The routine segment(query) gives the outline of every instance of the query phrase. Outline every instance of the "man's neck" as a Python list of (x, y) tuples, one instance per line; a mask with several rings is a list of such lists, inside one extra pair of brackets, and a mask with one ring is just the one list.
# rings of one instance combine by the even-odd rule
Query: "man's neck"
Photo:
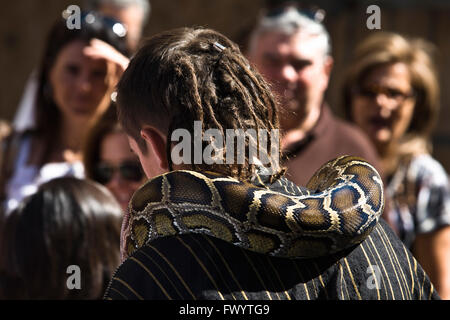
[(285, 129), (285, 133), (281, 140), (281, 148), (284, 149), (297, 142), (304, 139), (313, 129), (317, 123), (320, 117), (321, 111), (321, 106), (317, 107), (313, 107), (304, 120), (299, 124), (301, 125), (291, 126)]

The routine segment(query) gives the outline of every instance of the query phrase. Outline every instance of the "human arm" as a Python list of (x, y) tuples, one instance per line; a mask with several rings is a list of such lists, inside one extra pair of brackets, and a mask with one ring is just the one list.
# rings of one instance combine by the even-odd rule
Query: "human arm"
[(450, 300), (450, 226), (445, 226), (433, 232), (423, 234), (419, 234), (416, 238), (414, 246), (414, 254), (419, 262), (429, 275), (430, 279), (442, 298), (443, 299)]
[(129, 58), (125, 56), (114, 48), (114, 47), (103, 41), (98, 39), (92, 39), (89, 44), (90, 45), (85, 47), (83, 52), (89, 57), (93, 59), (101, 59), (106, 61), (107, 69), (107, 75), (106, 80), (111, 90), (114, 90), (117, 83), (123, 73), (128, 66), (129, 62)]
[(450, 186), (448, 178), (444, 169), (438, 162), (431, 158), (424, 158), (428, 161), (423, 164), (423, 168), (417, 171), (422, 173), (418, 175), (420, 183), (416, 187), (418, 190), (417, 198), (416, 227), (417, 234), (413, 246), (413, 252), (419, 262), (428, 274), (432, 282), (443, 299), (450, 299)]
[(104, 59), (110, 62), (115, 64), (118, 68), (118, 72), (121, 73), (126, 69), (129, 63), (129, 58), (125, 56), (114, 48), (114, 47), (103, 41), (98, 39), (92, 39), (89, 44), (84, 50), (84, 53), (92, 58), (97, 59)]

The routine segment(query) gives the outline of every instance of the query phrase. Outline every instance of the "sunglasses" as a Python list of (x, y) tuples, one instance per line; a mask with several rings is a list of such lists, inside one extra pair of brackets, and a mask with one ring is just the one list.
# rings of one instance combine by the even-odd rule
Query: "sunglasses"
[[(116, 19), (108, 16), (106, 16), (94, 11), (82, 11), (81, 14), (80, 21), (82, 25), (90, 25), (94, 29), (101, 29), (106, 27), (110, 30), (117, 36), (121, 39), (127, 35), (127, 27), (122, 23)], [(67, 10), (63, 10), (62, 15), (63, 18), (66, 19), (71, 15), (71, 12)]]
[(106, 27), (111, 30), (114, 34), (120, 38), (126, 37), (127, 33), (127, 28), (124, 24), (117, 20), (111, 17), (102, 15), (96, 12), (90, 11), (92, 12), (82, 12), (81, 17), (81, 23), (90, 25), (94, 28), (100, 29)]
[(281, 15), (289, 11), (294, 10), (300, 14), (305, 16), (314, 21), (320, 23), (325, 19), (325, 10), (313, 5), (303, 5), (299, 3), (295, 2), (287, 2), (280, 5), (274, 5), (269, 8), (265, 14), (266, 17), (273, 18)]
[(113, 166), (106, 163), (101, 163), (95, 168), (94, 172), (95, 180), (102, 184), (106, 184), (110, 182), (115, 172), (118, 171), (122, 179), (133, 182), (138, 182), (142, 180), (144, 176), (144, 173), (141, 166), (139, 162), (135, 161), (126, 161), (118, 166)]

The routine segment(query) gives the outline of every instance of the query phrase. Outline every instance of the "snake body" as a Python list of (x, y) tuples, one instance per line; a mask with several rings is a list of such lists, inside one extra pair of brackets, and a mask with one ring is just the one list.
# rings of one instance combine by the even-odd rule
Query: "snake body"
[(384, 208), (383, 182), (374, 167), (361, 158), (346, 156), (342, 156), (326, 163), (312, 176), (305, 189), (298, 188), (279, 179), (277, 191), (263, 184), (251, 183), (209, 172), (198, 172), (183, 170), (170, 172), (149, 180), (132, 197), (129, 207), (129, 220), (125, 229), (125, 250), (129, 255), (142, 246), (160, 237), (189, 233), (201, 233), (216, 237), (246, 249), (279, 257), (300, 258), (308, 258), (322, 256), (348, 248), (364, 240), (376, 224)]

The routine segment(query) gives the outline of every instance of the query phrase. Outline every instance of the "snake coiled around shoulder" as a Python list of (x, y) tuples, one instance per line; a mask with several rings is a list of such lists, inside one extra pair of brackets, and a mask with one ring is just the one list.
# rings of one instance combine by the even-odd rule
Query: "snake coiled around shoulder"
[(350, 156), (343, 156), (327, 162), (313, 175), (305, 189), (296, 186), (285, 178), (281, 178), (271, 185), (266, 185), (260, 177), (251, 183), (209, 172), (173, 171), (149, 180), (132, 197), (129, 207), (129, 217), (125, 227), (123, 248), (129, 256), (139, 248), (160, 237), (189, 233), (203, 233), (226, 241), (245, 249), (280, 257), (299, 258), (308, 258), (328, 255), (353, 246), (363, 241), (376, 224), (383, 211), (384, 206), (383, 183), (376, 169), (363, 159)]

